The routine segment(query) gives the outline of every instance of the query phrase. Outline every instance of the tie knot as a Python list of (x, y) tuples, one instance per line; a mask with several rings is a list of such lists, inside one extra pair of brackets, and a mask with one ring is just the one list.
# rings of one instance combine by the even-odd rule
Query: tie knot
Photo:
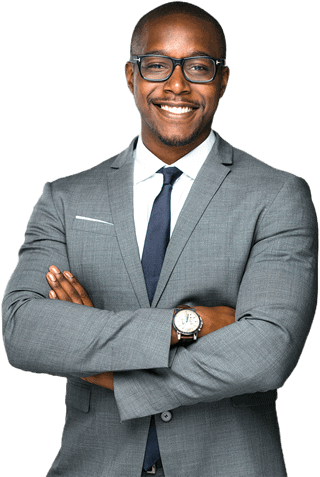
[(181, 176), (182, 172), (182, 171), (175, 167), (168, 167), (166, 168), (164, 167), (159, 170), (156, 172), (164, 174), (163, 175), (163, 185), (173, 185), (176, 180)]

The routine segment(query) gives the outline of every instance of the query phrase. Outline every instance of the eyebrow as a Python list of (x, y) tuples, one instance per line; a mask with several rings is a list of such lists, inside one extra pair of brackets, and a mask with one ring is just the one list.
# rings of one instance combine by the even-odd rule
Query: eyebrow
[[(207, 52), (201, 51), (199, 50), (195, 50), (197, 51), (193, 51), (185, 57), (202, 56), (212, 56)], [(148, 55), (157, 55), (170, 56), (163, 50), (151, 50), (153, 51), (148, 51), (145, 53), (143, 54)]]

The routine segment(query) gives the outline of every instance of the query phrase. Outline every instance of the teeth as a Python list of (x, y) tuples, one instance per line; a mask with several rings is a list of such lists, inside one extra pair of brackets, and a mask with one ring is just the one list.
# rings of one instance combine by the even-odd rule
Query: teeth
[(192, 108), (184, 107), (170, 107), (166, 105), (161, 105), (161, 109), (162, 109), (175, 114), (183, 114), (189, 112), (193, 110)]

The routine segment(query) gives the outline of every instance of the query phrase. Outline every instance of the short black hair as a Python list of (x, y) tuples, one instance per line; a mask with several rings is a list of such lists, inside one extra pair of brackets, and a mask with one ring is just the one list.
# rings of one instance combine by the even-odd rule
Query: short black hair
[(212, 26), (216, 36), (219, 49), (219, 56), (222, 60), (226, 58), (226, 42), (224, 33), (222, 28), (218, 21), (207, 12), (199, 7), (195, 5), (185, 2), (169, 2), (158, 7), (145, 14), (138, 22), (133, 32), (131, 41), (130, 54), (132, 55), (139, 54), (139, 42), (140, 36), (144, 28), (148, 21), (157, 18), (165, 17), (166, 15), (177, 14), (188, 14), (197, 18), (208, 21)]

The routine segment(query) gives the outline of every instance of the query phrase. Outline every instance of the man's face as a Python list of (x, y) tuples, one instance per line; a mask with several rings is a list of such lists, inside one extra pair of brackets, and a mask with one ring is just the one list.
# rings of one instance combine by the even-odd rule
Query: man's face
[[(150, 150), (155, 143), (160, 142), (169, 146), (183, 146), (190, 144), (190, 150), (200, 144), (210, 133), (212, 120), (220, 98), (223, 94), (227, 84), (229, 71), (227, 67), (222, 70), (220, 66), (214, 80), (208, 83), (190, 83), (184, 78), (180, 65), (176, 66), (172, 75), (167, 81), (157, 83), (144, 80), (140, 75), (137, 65), (126, 64), (126, 74), (129, 88), (134, 95), (135, 101), (141, 116), (143, 142)], [(134, 51), (134, 54), (159, 54), (179, 58), (206, 55), (219, 58), (219, 50), (211, 24), (207, 22), (188, 15), (173, 15), (149, 21), (140, 38), (141, 51)], [(168, 107), (183, 108), (189, 108), (188, 112), (183, 112), (179, 109), (168, 110)]]

